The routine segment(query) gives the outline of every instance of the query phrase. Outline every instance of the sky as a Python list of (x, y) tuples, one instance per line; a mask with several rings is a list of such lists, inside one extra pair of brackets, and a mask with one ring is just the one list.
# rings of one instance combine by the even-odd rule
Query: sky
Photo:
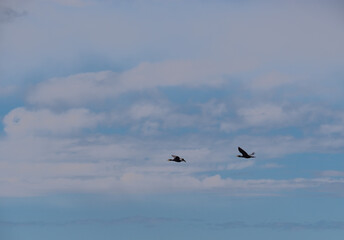
[[(344, 233), (344, 45), (344, 4), (340, 1), (309, 1), (193, 0), (189, 1), (135, 0), (0, 0), (0, 238), (5, 240), (114, 239), (243, 239), (341, 239)], [(238, 145), (257, 157), (249, 159), (238, 158)], [(186, 163), (168, 162), (172, 154), (185, 158)]]

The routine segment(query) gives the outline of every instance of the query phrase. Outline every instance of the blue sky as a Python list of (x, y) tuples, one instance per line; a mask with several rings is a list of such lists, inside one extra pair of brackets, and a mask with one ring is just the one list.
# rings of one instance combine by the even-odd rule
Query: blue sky
[[(176, 239), (271, 239), (339, 239), (344, 230), (343, 200), (344, 174), (343, 152), (344, 146), (344, 65), (344, 31), (343, 4), (339, 1), (184, 1), (37, 0), (5, 0), (0, 3), (0, 205), (0, 239)], [(255, 159), (236, 158), (238, 146), (257, 154)], [(180, 164), (166, 161), (173, 153), (185, 158), (187, 162)]]

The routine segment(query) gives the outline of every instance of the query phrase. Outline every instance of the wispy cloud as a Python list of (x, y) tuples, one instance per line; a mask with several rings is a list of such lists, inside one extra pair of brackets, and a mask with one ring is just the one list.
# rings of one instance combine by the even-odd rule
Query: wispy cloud
[(325, 170), (327, 171), (323, 171), (318, 174), (319, 176), (326, 177), (344, 177), (344, 171), (330, 170)]
[(19, 136), (27, 135), (25, 136), (40, 135), (47, 135), (51, 134), (56, 135), (75, 132), (85, 128), (90, 128), (96, 126), (99, 122), (104, 121), (104, 116), (91, 113), (91, 112), (86, 109), (71, 109), (66, 112), (62, 113), (54, 113), (48, 109), (43, 109), (35, 111), (30, 111), (23, 108), (16, 108), (6, 115), (3, 121), (5, 126), (4, 131), (10, 136), (21, 135)]
[[(315, 5), (311, 10), (306, 3), (300, 3), (296, 9), (291, 3), (270, 4), (249, 2), (236, 9), (231, 1), (221, 1), (215, 4), (199, 1), (184, 3), (172, 1), (124, 1), (120, 4), (110, 1), (62, 0), (34, 1), (30, 4), (30, 16), (20, 23), (6, 25), (1, 45), (1, 71), (5, 84), (15, 79), (19, 86), (25, 81), (21, 103), (10, 109), (3, 119), (3, 134), (0, 140), (0, 182), (3, 196), (33, 195), (76, 191), (98, 193), (111, 192), (151, 193), (164, 192), (167, 187), (173, 191), (217, 191), (234, 195), (265, 195), (304, 189), (318, 190), (343, 184), (340, 172), (323, 172), (316, 178), (295, 178), (285, 173), (282, 180), (271, 177), (246, 179), (227, 178), (229, 171), (268, 171), (263, 168), (279, 168), (274, 159), (304, 153), (342, 152), (344, 145), (342, 108), (331, 104), (343, 99), (340, 78), (333, 72), (341, 72), (344, 33), (336, 16), (331, 16), (329, 6)], [(235, 158), (237, 146), (242, 146), (258, 153), (255, 160), (241, 161)], [(11, 5), (0, 11), (0, 21), (5, 22), (20, 16), (21, 11)], [(167, 163), (170, 154), (180, 154), (188, 160), (186, 165), (172, 165)], [(6, 97), (13, 89), (0, 86), (0, 95)], [(170, 18), (171, 6), (178, 12), (178, 19)], [(100, 64), (97, 59), (105, 59)]]
[(315, 231), (330, 230), (344, 230), (344, 222), (340, 221), (329, 221), (321, 220), (323, 221), (309, 222), (284, 222), (282, 221), (272, 222), (256, 223), (254, 224), (241, 221), (232, 221), (216, 224), (210, 224), (210, 227), (214, 229), (221, 229), (225, 230), (225, 229), (248, 228), (259, 228), (275, 230), (292, 231), (317, 230)]
[(285, 166), (279, 164), (273, 163), (268, 163), (261, 166), (263, 168), (269, 168), (267, 169), (272, 168), (281, 168)]
[(217, 62), (205, 61), (176, 61), (167, 61), (155, 63), (144, 62), (133, 68), (121, 73), (117, 73), (109, 71), (104, 72), (86, 73), (73, 75), (63, 78), (54, 78), (38, 84), (28, 96), (28, 101), (34, 105), (52, 106), (60, 104), (70, 106), (78, 106), (88, 104), (92, 101), (103, 101), (106, 99), (116, 98), (121, 94), (129, 92), (136, 92), (143, 91), (160, 87), (171, 87), (175, 86), (188, 87), (197, 87), (201, 86), (212, 87), (218, 87), (226, 80), (222, 77), (238, 70), (219, 65)]
[(131, 217), (118, 218), (106, 219), (82, 219), (62, 221), (4, 221), (0, 221), (0, 226), (9, 227), (16, 227), (35, 226), (39, 227), (52, 226), (56, 226), (60, 227), (80, 225), (109, 225), (113, 226), (128, 225), (141, 225), (145, 227), (152, 227), (171, 223), (184, 222), (186, 221), (177, 218), (157, 217), (133, 216)]
[[(133, 168), (133, 162), (122, 160), (99, 161), (94, 163), (90, 162), (85, 162), (89, 156), (85, 155), (86, 159), (82, 159), (79, 163), (61, 163), (57, 161), (53, 162), (22, 163), (20, 162), (15, 163), (3, 162), (1, 165), (2, 172), (0, 181), (2, 189), (1, 196), (28, 196), (46, 194), (56, 192), (63, 193), (74, 192), (85, 193), (112, 194), (126, 193), (131, 194), (147, 194), (158, 193), (163, 194), (169, 192), (181, 193), (184, 192), (217, 192), (231, 196), (248, 196), (282, 194), (300, 189), (318, 192), (326, 192), (331, 191), (338, 194), (344, 194), (338, 190), (338, 186), (344, 186), (344, 180), (341, 178), (332, 178), (322, 177), (306, 179), (304, 178), (299, 178), (279, 180), (271, 179), (236, 179), (227, 177), (223, 177), (218, 174), (206, 174), (211, 168), (203, 164), (196, 168), (185, 164), (181, 166), (167, 165), (158, 164), (160, 165), (152, 168), (153, 161), (140, 161), (136, 160), (137, 167)], [(245, 168), (252, 165), (238, 166), (234, 167), (228, 166), (221, 169), (218, 164), (218, 169), (212, 169), (219, 172), (230, 170)], [(66, 158), (62, 155), (61, 160)], [(80, 158), (76, 155), (76, 159)]]
[(45, 227), (49, 226), (58, 227), (73, 226), (84, 225), (88, 226), (92, 225), (107, 226), (119, 226), (126, 225), (131, 226), (156, 227), (167, 224), (177, 224), (183, 225), (188, 224), (189, 227), (196, 228), (202, 228), (207, 227), (213, 230), (228, 230), (245, 228), (268, 229), (279, 231), (311, 231), (340, 230), (344, 230), (344, 221), (338, 221), (324, 220), (309, 222), (277, 221), (250, 223), (243, 221), (229, 221), (221, 223), (215, 223), (199, 219), (187, 219), (183, 218), (161, 217), (134, 216), (129, 217), (100, 219), (101, 218), (80, 219), (61, 221), (0, 221), (0, 227), (25, 227), (29, 226), (34, 227)]

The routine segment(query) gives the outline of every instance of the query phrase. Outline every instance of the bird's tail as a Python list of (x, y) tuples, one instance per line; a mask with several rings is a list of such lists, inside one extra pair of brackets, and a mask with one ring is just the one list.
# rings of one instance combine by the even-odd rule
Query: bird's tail
[(255, 152), (252, 152), (251, 155), (255, 155)]
[(168, 161), (172, 161), (174, 159), (168, 159)]

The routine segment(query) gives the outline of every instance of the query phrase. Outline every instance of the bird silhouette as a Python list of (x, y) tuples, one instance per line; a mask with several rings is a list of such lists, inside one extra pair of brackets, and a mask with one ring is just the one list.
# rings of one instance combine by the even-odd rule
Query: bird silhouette
[(179, 158), (181, 157), (174, 155), (170, 155), (174, 158), (172, 159), (168, 159), (168, 161), (181, 162), (186, 162), (183, 158)]
[(249, 154), (241, 148), (239, 146), (238, 148), (239, 152), (243, 155), (237, 155), (237, 157), (246, 158), (255, 158), (254, 154), (255, 154), (254, 152), (250, 154)]

